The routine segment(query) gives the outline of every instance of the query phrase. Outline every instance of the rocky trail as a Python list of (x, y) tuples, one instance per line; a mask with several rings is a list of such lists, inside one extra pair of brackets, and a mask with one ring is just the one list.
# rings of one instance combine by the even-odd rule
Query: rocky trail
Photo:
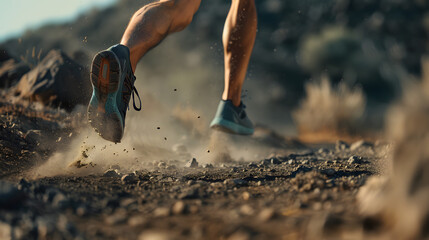
[[(309, 144), (252, 162), (244, 161), (222, 161), (202, 164), (196, 159), (145, 162), (140, 170), (130, 172), (119, 165), (112, 165), (103, 173), (75, 175), (61, 174), (51, 177), (34, 177), (28, 173), (35, 167), (45, 162), (54, 151), (69, 143), (73, 137), (73, 132), (79, 124), (79, 116), (46, 108), (39, 109), (4, 103), (1, 109), (2, 133), (1, 145), (2, 159), (2, 177), (0, 188), (0, 239), (270, 239), (316, 239), (322, 235), (329, 239), (347, 238), (347, 236), (357, 236), (377, 225), (370, 220), (360, 216), (356, 202), (356, 195), (368, 177), (378, 173), (377, 165), (382, 158), (387, 145), (360, 141), (350, 145), (340, 140), (335, 144), (314, 145)], [(77, 171), (94, 167), (89, 164), (80, 163), (69, 166)], [(72, 164), (74, 159), (64, 159)], [(43, 137), (54, 140), (47, 141)]]

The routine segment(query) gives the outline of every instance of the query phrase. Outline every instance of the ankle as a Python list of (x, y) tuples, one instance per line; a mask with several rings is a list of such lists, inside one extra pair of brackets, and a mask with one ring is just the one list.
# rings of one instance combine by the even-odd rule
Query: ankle
[(239, 97), (222, 97), (222, 100), (226, 101), (229, 100), (233, 103), (234, 106), (239, 107), (241, 104), (241, 98)]

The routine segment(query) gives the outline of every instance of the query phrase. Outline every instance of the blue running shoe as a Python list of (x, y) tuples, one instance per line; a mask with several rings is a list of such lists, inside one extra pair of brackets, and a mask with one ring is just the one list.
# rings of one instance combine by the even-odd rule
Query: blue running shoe
[(248, 117), (245, 111), (245, 106), (242, 102), (238, 107), (234, 106), (231, 100), (221, 100), (219, 104), (217, 112), (213, 120), (210, 125), (211, 128), (229, 133), (243, 135), (252, 135), (254, 132), (254, 128), (252, 123)]
[[(88, 120), (98, 134), (105, 139), (116, 143), (121, 141), (124, 131), (126, 114), (131, 96), (133, 97), (133, 106), (137, 111), (141, 111), (141, 101), (138, 93), (134, 85), (136, 79), (133, 73), (130, 61), (130, 53), (128, 47), (118, 44), (96, 54), (92, 62), (90, 79), (93, 87), (93, 93), (88, 108)], [(134, 97), (135, 92), (140, 102), (140, 106), (137, 108)]]

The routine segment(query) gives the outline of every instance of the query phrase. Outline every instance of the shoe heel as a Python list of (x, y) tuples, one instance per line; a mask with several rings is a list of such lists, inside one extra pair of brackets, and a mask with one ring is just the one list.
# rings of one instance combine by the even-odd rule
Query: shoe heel
[(106, 95), (117, 91), (119, 86), (119, 82), (120, 66), (118, 61), (116, 57), (113, 52), (109, 51), (104, 51), (99, 53), (94, 57), (91, 68), (91, 82), (94, 87), (97, 87), (100, 94)]
[(101, 51), (93, 59), (91, 67), (90, 80), (93, 87), (93, 94), (88, 109), (88, 119), (93, 128), (104, 138), (107, 140), (119, 143), (123, 135), (123, 127), (120, 114), (118, 111), (116, 103), (116, 93), (119, 89), (120, 77), (120, 64), (115, 54), (110, 51)]

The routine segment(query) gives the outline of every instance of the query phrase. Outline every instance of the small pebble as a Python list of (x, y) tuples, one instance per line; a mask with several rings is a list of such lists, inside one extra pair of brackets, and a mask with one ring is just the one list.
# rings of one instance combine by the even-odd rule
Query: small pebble
[(358, 164), (362, 163), (362, 158), (357, 156), (351, 156), (348, 160), (348, 164)]
[(170, 209), (163, 207), (162, 207), (155, 209), (154, 214), (157, 217), (165, 217), (170, 216)]
[(274, 218), (275, 215), (275, 211), (271, 208), (267, 208), (265, 209), (264, 209), (259, 213), (258, 218), (260, 221), (265, 222), (270, 220)]
[(179, 201), (177, 202), (173, 205), (172, 210), (173, 214), (179, 215), (185, 213), (187, 207), (185, 203), (183, 201)]
[(122, 175), (121, 181), (125, 184), (131, 184), (137, 182), (137, 178), (135, 174), (133, 173), (129, 173), (131, 174), (127, 174), (123, 176)]
[(105, 177), (119, 177), (119, 174), (116, 169), (110, 169), (106, 171), (103, 175)]
[(186, 163), (185, 167), (192, 168), (197, 168), (199, 164), (198, 163), (196, 159), (194, 158), (191, 159), (191, 160)]

